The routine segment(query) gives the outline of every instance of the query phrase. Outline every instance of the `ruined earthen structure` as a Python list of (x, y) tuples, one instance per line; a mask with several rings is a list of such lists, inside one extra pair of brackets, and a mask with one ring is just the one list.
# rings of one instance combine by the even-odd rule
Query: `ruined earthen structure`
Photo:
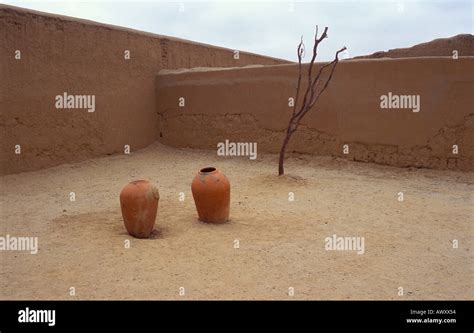
[[(216, 149), (216, 144), (225, 140), (256, 141), (260, 153), (277, 153), (289, 118), (288, 100), (295, 94), (297, 65), (288, 61), (242, 52), (236, 60), (234, 50), (82, 20), (53, 15), (2, 5), (0, 9), (1, 102), (0, 127), (1, 174), (17, 173), (123, 152), (125, 145), (133, 151), (144, 147), (157, 140), (171, 146)], [(461, 49), (456, 60), (449, 52), (444, 56), (404, 58), (348, 60), (340, 62), (329, 88), (321, 98), (317, 109), (309, 113), (287, 150), (293, 152), (335, 156), (352, 160), (406, 167), (411, 166), (441, 169), (474, 170), (474, 114), (472, 110), (474, 85), (472, 51)], [(55, 106), (55, 97), (64, 94), (95, 95), (95, 108), (93, 112), (82, 109), (62, 110)], [(418, 109), (404, 107), (383, 109), (380, 103), (381, 97), (389, 94), (403, 97), (417, 95), (420, 102)]]

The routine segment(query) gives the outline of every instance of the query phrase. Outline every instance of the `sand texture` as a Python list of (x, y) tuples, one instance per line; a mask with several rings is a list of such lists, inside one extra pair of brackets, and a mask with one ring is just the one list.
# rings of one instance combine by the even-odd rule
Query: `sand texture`
[[(413, 299), (470, 299), (474, 298), (473, 279), (473, 174), (451, 171), (407, 169), (353, 162), (335, 158), (294, 155), (286, 163), (288, 175), (277, 177), (277, 155), (262, 155), (255, 161), (243, 158), (220, 158), (212, 151), (169, 148), (157, 143), (129, 155), (116, 155), (25, 173), (1, 176), (1, 235), (39, 237), (39, 252), (35, 255), (24, 252), (0, 251), (0, 299)], [(125, 232), (118, 197), (121, 189), (129, 180), (151, 179), (158, 186), (161, 195), (154, 239), (135, 240)], [(231, 222), (221, 225), (199, 223), (189, 185), (198, 169), (211, 165), (223, 170), (231, 182)], [(348, 251), (325, 251), (325, 238), (332, 235), (365, 237), (365, 253), (361, 255)], [(69, 192), (76, 192), (76, 202), (69, 201)], [(404, 192), (404, 202), (397, 201), (397, 192)], [(459, 240), (459, 249), (453, 249), (452, 239)], [(185, 192), (185, 201), (179, 201), (180, 192)], [(70, 287), (75, 287), (76, 296), (70, 296)], [(293, 192), (295, 201), (289, 202), (289, 192)], [(403, 287), (404, 295), (398, 296), (398, 287)], [(294, 296), (287, 295), (290, 287), (294, 288)], [(130, 240), (130, 248), (125, 248), (125, 240)]]

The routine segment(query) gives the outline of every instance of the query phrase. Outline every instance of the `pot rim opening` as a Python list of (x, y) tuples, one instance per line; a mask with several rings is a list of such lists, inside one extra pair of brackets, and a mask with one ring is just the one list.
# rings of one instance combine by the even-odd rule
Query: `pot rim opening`
[(206, 168), (202, 168), (199, 172), (202, 174), (207, 174), (212, 173), (217, 171), (218, 170), (214, 167), (204, 167)]

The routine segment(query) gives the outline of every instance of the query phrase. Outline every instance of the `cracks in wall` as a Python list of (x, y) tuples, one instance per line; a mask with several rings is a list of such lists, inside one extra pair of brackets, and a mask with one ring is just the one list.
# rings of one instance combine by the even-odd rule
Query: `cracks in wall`
[[(360, 142), (344, 142), (340, 140), (335, 136), (325, 135), (308, 128), (309, 134), (307, 134), (310, 138), (302, 142), (308, 145), (314, 141), (327, 147), (326, 151), (323, 155), (339, 156), (355, 161), (366, 162), (403, 167), (412, 167), (442, 169), (460, 170), (467, 171), (474, 169), (474, 157), (469, 152), (468, 141), (470, 136), (467, 133), (474, 130), (474, 114), (466, 115), (460, 125), (450, 126), (446, 126), (440, 129), (435, 135), (428, 139), (426, 145), (418, 145), (411, 147), (403, 147), (396, 145), (377, 144)], [(457, 155), (452, 153), (453, 144), (458, 144), (463, 151)], [(346, 155), (342, 153), (343, 145), (348, 145), (350, 153)], [(307, 153), (307, 146), (301, 145), (305, 149), (302, 151), (298, 150), (299, 153)], [(317, 136), (312, 140), (313, 135)], [(468, 136), (464, 140), (463, 136)]]
[[(472, 134), (474, 134), (474, 112), (465, 116), (459, 125), (449, 126), (442, 126), (435, 135), (428, 139), (426, 145), (417, 147), (419, 155), (429, 155), (428, 158), (436, 160), (437, 164), (436, 168), (450, 169), (473, 170), (473, 157), (465, 153), (470, 151), (472, 155), (474, 152), (474, 145), (472, 142)], [(457, 154), (453, 154), (453, 145), (457, 145), (460, 152)]]
[[(459, 170), (474, 170), (474, 158), (469, 154), (469, 150), (465, 145), (469, 137), (466, 133), (474, 130), (474, 113), (464, 117), (462, 124), (450, 127), (446, 126), (439, 130), (437, 134), (427, 140), (426, 144), (406, 148), (398, 145), (392, 145), (360, 142), (354, 141), (345, 142), (336, 135), (321, 131), (303, 124), (294, 137), (288, 148), (288, 153), (307, 154), (339, 157), (355, 161), (365, 162), (402, 167), (412, 167)], [(258, 143), (259, 153), (278, 153), (284, 134), (284, 130), (275, 130), (261, 125), (253, 114), (245, 113), (216, 115), (206, 114), (170, 114), (171, 111), (179, 111), (179, 108), (168, 108), (160, 112), (160, 133), (163, 132), (163, 142), (172, 146), (194, 148), (215, 148), (216, 144), (224, 139), (247, 142), (252, 141)], [(452, 144), (460, 143), (460, 149), (466, 149), (457, 155), (452, 154)], [(343, 154), (343, 145), (349, 145), (349, 154)]]

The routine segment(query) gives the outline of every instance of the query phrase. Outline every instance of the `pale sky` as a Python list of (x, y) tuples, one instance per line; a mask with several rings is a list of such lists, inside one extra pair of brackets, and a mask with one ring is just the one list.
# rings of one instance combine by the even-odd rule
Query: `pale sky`
[(204, 43), (296, 61), (296, 47), (302, 34), (309, 52), (304, 61), (309, 61), (315, 25), (319, 25), (321, 32), (325, 25), (329, 27), (328, 38), (319, 46), (319, 61), (332, 59), (336, 50), (347, 45), (350, 57), (401, 47), (407, 47), (441, 37), (449, 37), (463, 33), (473, 33), (473, 7), (472, 0), (416, 1), (303, 1), (298, 2), (280, 1), (203, 1), (43, 1), (6, 1), (1, 3), (122, 26), (134, 29), (182, 38)]

